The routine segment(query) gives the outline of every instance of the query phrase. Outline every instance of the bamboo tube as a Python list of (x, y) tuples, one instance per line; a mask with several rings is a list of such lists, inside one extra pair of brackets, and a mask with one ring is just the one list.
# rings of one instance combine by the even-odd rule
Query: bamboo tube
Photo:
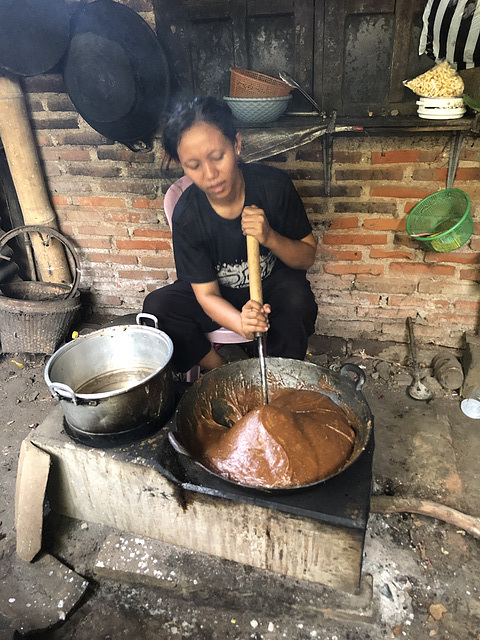
[[(25, 225), (40, 225), (58, 229), (57, 221), (48, 196), (34, 139), (27, 113), (23, 92), (18, 79), (11, 77), (0, 76), (0, 140), (3, 145), (24, 220)], [(39, 278), (44, 282), (67, 283), (71, 282), (71, 275), (67, 258), (62, 244), (53, 238), (47, 247), (43, 244), (38, 234), (32, 234), (31, 239)]]

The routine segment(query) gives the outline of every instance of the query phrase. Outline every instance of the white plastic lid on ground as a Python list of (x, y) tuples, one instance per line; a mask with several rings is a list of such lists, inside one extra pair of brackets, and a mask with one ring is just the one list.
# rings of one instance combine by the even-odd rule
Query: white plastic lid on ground
[(480, 419), (480, 400), (473, 398), (466, 398), (461, 403), (461, 408), (464, 414), (469, 417), (475, 419)]

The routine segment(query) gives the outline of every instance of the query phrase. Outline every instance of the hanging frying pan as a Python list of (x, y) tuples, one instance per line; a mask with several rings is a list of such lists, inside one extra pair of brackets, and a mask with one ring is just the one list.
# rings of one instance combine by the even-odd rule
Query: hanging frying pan
[(146, 22), (133, 10), (112, 0), (97, 0), (87, 4), (79, 11), (74, 20), (70, 45), (65, 59), (63, 74), (66, 87), (71, 99), (77, 110), (91, 127), (106, 137), (121, 142), (136, 151), (151, 148), (150, 137), (158, 125), (168, 103), (170, 82), (168, 66), (165, 55), (156, 35)]
[(71, 10), (64, 0), (0, 0), (0, 68), (13, 74), (23, 76), (31, 76), (38, 75), (50, 70), (60, 61), (68, 46), (70, 34), (70, 16)]

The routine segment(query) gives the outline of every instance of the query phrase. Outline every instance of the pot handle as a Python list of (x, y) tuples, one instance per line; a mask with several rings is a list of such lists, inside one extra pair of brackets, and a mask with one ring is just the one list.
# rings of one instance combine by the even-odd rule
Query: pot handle
[(137, 325), (143, 325), (142, 320), (146, 319), (151, 320), (154, 324), (154, 328), (158, 330), (158, 321), (157, 317), (151, 314), (147, 313), (138, 313), (136, 317), (136, 321)]
[(179, 442), (171, 431), (168, 432), (168, 437), (169, 441), (173, 448), (176, 452), (186, 456), (186, 457), (191, 458), (190, 454)]
[(51, 393), (54, 398), (59, 399), (60, 397), (69, 399), (76, 405), (78, 404), (77, 400), (77, 396), (71, 387), (63, 383), (50, 383), (49, 388)]
[[(340, 375), (346, 377), (355, 383), (355, 390), (360, 391), (364, 384), (366, 379), (364, 371), (356, 365), (352, 363), (346, 363), (341, 367), (340, 371)], [(353, 379), (348, 373), (353, 373), (354, 375)]]

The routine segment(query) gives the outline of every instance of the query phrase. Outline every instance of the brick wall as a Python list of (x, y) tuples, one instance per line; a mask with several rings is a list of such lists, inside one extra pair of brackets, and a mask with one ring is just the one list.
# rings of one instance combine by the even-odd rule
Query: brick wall
[[(378, 137), (357, 134), (353, 137), (335, 137), (331, 197), (324, 197), (321, 141), (315, 142), (267, 161), (288, 171), (305, 203), (319, 243), (317, 260), (309, 275), (320, 307), (316, 333), (329, 336), (406, 342), (406, 316), (416, 317), (416, 334), (420, 342), (459, 348), (465, 331), (476, 331), (479, 318), (480, 183), (479, 144), (476, 138), (465, 137), (455, 184), (470, 194), (476, 231), (468, 245), (448, 254), (427, 252), (405, 233), (406, 217), (416, 201), (445, 186), (451, 138), (441, 135)], [(24, 89), (38, 143), (47, 182), (61, 230), (75, 242), (82, 260), (81, 289), (84, 293), (85, 308), (100, 313), (124, 314), (140, 310), (146, 293), (175, 279), (170, 233), (163, 212), (163, 198), (168, 186), (182, 174), (178, 169), (161, 172), (162, 150), (159, 138), (150, 153), (136, 153), (99, 135), (78, 115), (65, 92), (61, 76), (52, 74), (24, 79)]]

